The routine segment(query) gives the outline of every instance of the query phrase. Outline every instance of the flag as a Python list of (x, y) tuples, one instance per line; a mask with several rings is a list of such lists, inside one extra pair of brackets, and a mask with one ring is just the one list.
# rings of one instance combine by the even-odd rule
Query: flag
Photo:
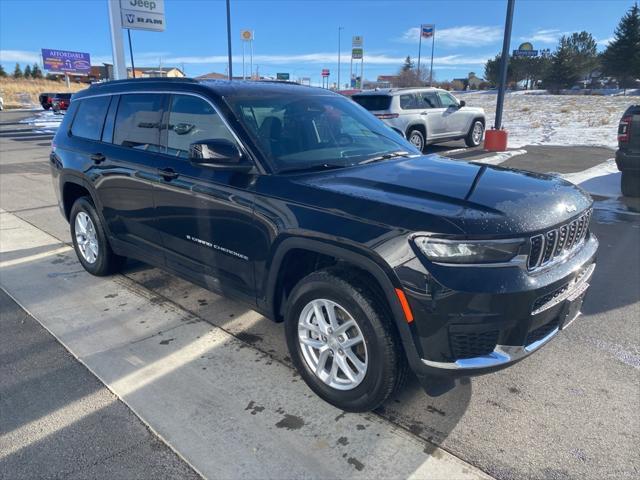
[(435, 29), (435, 25), (431, 24), (429, 25), (421, 25), (421, 34), (422, 38), (429, 38), (433, 37)]

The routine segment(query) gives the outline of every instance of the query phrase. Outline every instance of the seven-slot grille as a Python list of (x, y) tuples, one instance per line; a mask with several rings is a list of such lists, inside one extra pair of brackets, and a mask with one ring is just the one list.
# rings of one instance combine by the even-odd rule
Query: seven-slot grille
[(577, 218), (569, 223), (548, 231), (548, 232), (531, 237), (531, 248), (528, 263), (528, 268), (533, 269), (547, 264), (556, 258), (562, 256), (580, 244), (587, 234), (592, 210), (588, 210)]

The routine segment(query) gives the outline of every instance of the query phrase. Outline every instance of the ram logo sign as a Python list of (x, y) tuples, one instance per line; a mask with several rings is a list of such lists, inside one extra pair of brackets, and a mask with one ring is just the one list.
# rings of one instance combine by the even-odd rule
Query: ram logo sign
[(121, 15), (123, 28), (157, 31), (165, 31), (164, 0), (120, 0)]

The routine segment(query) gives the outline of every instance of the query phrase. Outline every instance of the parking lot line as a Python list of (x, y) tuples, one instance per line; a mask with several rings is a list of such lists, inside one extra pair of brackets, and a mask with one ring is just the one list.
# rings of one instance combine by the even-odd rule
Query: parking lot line
[(96, 278), (84, 272), (71, 251), (56, 239), (11, 214), (5, 212), (0, 215), (0, 254), (2, 287), (61, 342), (168, 444), (205, 477), (298, 478), (490, 478), (486, 474), (456, 457), (372, 414), (346, 414), (318, 399), (291, 369), (234, 337), (138, 286), (130, 289), (124, 277)]

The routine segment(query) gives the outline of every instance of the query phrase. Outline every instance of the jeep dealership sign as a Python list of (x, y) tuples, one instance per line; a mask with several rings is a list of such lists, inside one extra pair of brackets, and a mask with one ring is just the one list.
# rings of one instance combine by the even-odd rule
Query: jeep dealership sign
[(120, 0), (122, 27), (129, 29), (136, 29), (156, 31), (165, 31), (164, 0)]
[(52, 73), (65, 73), (85, 75), (89, 74), (91, 66), (89, 53), (67, 51), (48, 49), (41, 49), (43, 63), (44, 69)]

